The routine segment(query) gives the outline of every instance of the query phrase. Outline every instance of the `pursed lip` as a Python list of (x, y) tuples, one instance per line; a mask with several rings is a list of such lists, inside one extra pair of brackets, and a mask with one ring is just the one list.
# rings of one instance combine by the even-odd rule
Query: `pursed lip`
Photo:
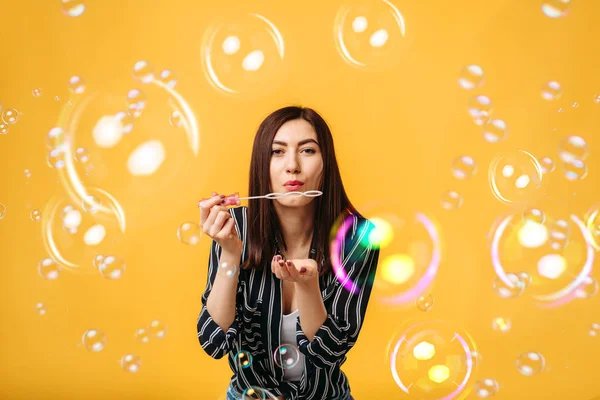
[(284, 186), (301, 186), (305, 183), (304, 182), (296, 180), (291, 180), (284, 183)]

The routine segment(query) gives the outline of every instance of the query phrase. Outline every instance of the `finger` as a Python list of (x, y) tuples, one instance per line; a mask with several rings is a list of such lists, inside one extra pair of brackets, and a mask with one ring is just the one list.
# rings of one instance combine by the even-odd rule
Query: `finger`
[(200, 211), (200, 224), (203, 226), (208, 218), (210, 213), (211, 208), (217, 204), (219, 204), (224, 198), (223, 194), (220, 196), (214, 196), (208, 199), (203, 200), (199, 203)]
[(301, 277), (297, 270), (295, 265), (293, 261), (292, 262), (291, 260), (287, 262), (287, 266), (288, 272), (291, 278), (296, 281), (301, 279)]
[[(231, 215), (228, 210), (223, 207), (215, 207), (211, 212), (211, 216), (215, 213), (214, 222), (210, 226), (208, 234), (212, 237), (216, 237), (217, 234), (223, 229), (224, 225), (228, 218), (231, 218)], [(210, 216), (209, 219), (210, 221)]]
[(215, 236), (219, 239), (232, 239), (233, 237), (233, 228), (235, 224), (235, 220), (233, 218), (229, 218), (225, 223), (220, 231)]
[(290, 280), (291, 278), (290, 273), (286, 264), (283, 260), (281, 260), (277, 263), (279, 264), (279, 269), (282, 276), (282, 279), (285, 279)]
[(271, 263), (271, 267), (272, 271), (278, 279), (283, 279), (281, 278), (280, 267), (278, 261), (279, 256), (277, 255), (275, 256), (274, 256)]

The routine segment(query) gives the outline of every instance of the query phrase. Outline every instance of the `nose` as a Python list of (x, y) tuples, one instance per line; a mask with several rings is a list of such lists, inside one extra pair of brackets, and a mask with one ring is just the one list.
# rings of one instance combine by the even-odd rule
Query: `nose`
[(292, 174), (298, 174), (300, 171), (300, 167), (298, 162), (295, 156), (293, 155), (292, 155), (286, 158), (286, 160), (285, 165), (287, 173)]

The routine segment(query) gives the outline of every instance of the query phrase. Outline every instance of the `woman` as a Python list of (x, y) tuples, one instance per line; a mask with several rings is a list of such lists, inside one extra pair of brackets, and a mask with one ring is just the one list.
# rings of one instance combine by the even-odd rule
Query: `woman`
[[(348, 379), (340, 368), (357, 339), (363, 323), (380, 252), (368, 242), (368, 232), (375, 226), (360, 215), (350, 202), (344, 190), (334, 151), (332, 135), (325, 121), (312, 108), (286, 107), (271, 113), (261, 124), (255, 137), (250, 168), (249, 196), (262, 196), (271, 193), (322, 191), (319, 197), (293, 196), (270, 199), (250, 199), (248, 207), (238, 206), (227, 210), (225, 196), (213, 193), (213, 197), (200, 203), (200, 220), (204, 233), (212, 238), (207, 284), (202, 299), (202, 308), (197, 323), (198, 338), (203, 349), (213, 358), (219, 359), (227, 353), (233, 374), (227, 394), (227, 400), (244, 398), (315, 399), (352, 399)], [(329, 235), (341, 220), (348, 229), (334, 248), (338, 250), (337, 265), (332, 266)]]

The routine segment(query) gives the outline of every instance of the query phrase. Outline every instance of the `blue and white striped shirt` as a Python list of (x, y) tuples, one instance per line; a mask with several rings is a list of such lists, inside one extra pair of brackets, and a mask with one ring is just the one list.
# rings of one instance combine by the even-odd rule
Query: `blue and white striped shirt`
[[(206, 288), (202, 298), (202, 308), (197, 321), (197, 331), (200, 344), (207, 354), (216, 359), (221, 359), (226, 353), (233, 373), (230, 384), (241, 393), (251, 387), (258, 387), (293, 400), (333, 399), (350, 392), (350, 386), (347, 378), (340, 368), (346, 360), (346, 354), (354, 346), (363, 323), (379, 257), (379, 248), (359, 245), (374, 225), (366, 219), (352, 213), (353, 221), (341, 244), (340, 261), (348, 279), (355, 284), (357, 290), (350, 293), (336, 277), (334, 271), (330, 271), (319, 278), (322, 297), (328, 314), (326, 320), (316, 333), (311, 343), (303, 333), (299, 315), (296, 322), (296, 347), (305, 357), (304, 369), (300, 381), (283, 381), (284, 369), (276, 364), (273, 356), (280, 343), (282, 316), (282, 282), (271, 272), (270, 259), (262, 270), (240, 270), (236, 298), (236, 316), (230, 328), (224, 331), (214, 322), (205, 305), (215, 279), (222, 250), (213, 239), (211, 247)], [(247, 259), (247, 206), (228, 208), (235, 221), (236, 229), (243, 243), (243, 249), (240, 265)], [(243, 349), (252, 355), (251, 367), (241, 368), (234, 357)]]

